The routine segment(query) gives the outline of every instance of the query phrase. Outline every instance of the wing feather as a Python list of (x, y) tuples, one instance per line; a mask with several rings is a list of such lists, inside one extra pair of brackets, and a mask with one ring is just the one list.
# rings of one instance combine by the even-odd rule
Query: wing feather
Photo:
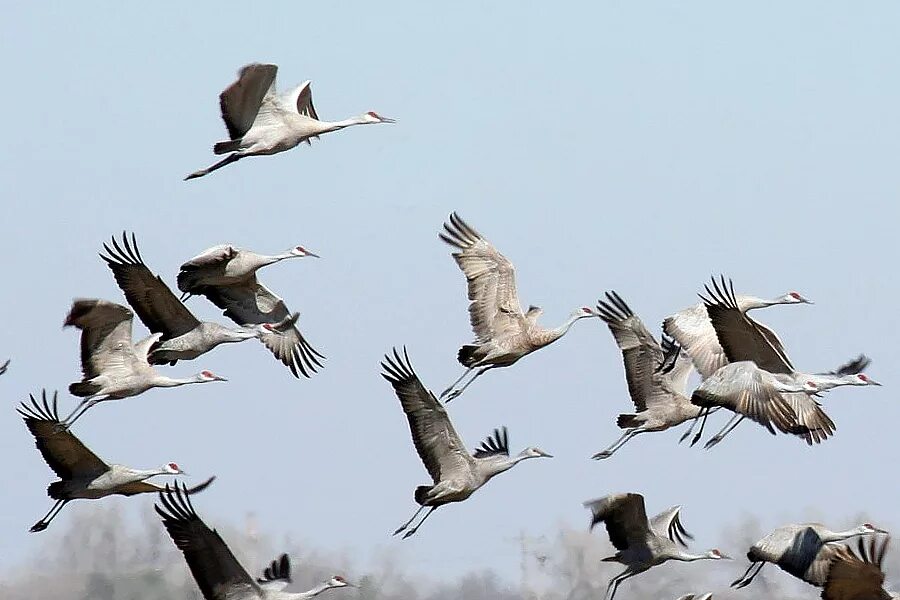
[(623, 551), (629, 548), (646, 546), (648, 538), (651, 534), (650, 525), (647, 518), (643, 495), (635, 493), (609, 495), (598, 499), (585, 502), (584, 506), (592, 512), (591, 529), (601, 522), (605, 524), (610, 541), (617, 550)]
[(278, 66), (270, 64), (251, 63), (241, 68), (238, 75), (238, 79), (224, 90), (220, 95), (220, 107), (222, 118), (232, 140), (242, 138), (252, 125), (266, 96), (274, 95), (275, 89), (275, 82)]

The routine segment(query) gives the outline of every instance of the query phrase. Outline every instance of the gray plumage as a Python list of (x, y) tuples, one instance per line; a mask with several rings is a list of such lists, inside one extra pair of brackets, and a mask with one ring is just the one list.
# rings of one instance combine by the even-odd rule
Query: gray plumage
[[(218, 533), (207, 526), (196, 513), (184, 487), (171, 488), (167, 485), (159, 495), (159, 501), (154, 508), (160, 516), (167, 531), (175, 544), (183, 554), (189, 568), (205, 600), (306, 600), (327, 589), (351, 585), (339, 575), (321, 585), (306, 592), (292, 593), (282, 591), (289, 581), (282, 574), (284, 565), (279, 564), (278, 577), (255, 581), (238, 561)], [(287, 572), (291, 571), (284, 555), (281, 560), (286, 562)], [(267, 569), (266, 574), (273, 574)]]
[[(31, 527), (32, 532), (43, 531), (69, 501), (77, 499), (97, 499), (112, 495), (132, 496), (136, 494), (162, 491), (162, 487), (145, 480), (158, 475), (177, 475), (183, 473), (175, 462), (167, 463), (158, 469), (140, 470), (117, 464), (108, 464), (91, 451), (70, 431), (62, 429), (57, 410), (57, 393), (53, 393), (52, 402), (48, 398), (47, 393), (43, 390), (40, 401), (30, 395), (30, 404), (22, 403), (17, 410), (35, 439), (36, 446), (47, 464), (59, 478), (48, 487), (47, 494), (56, 501), (50, 512)], [(212, 477), (187, 491), (195, 493), (207, 488), (216, 477)]]
[[(452, 213), (439, 236), (441, 240), (457, 249), (452, 255), (466, 277), (471, 327), (475, 335), (475, 341), (460, 348), (457, 359), (467, 370), (440, 395), (448, 401), (457, 397), (476, 379), (489, 370), (512, 365), (525, 356), (552, 343), (567, 333), (575, 321), (592, 315), (591, 309), (586, 307), (575, 310), (566, 322), (554, 329), (546, 329), (536, 323), (543, 310), (531, 305), (527, 312), (523, 311), (517, 293), (514, 268), (511, 262), (488, 241), (456, 214)], [(460, 388), (455, 388), (476, 368), (475, 374)]]
[(413, 527), (405, 532), (404, 539), (414, 534), (433, 511), (444, 504), (464, 501), (493, 477), (513, 467), (524, 459), (551, 456), (534, 446), (527, 448), (515, 456), (510, 456), (507, 428), (498, 429), (471, 455), (453, 426), (445, 409), (434, 395), (425, 388), (414, 371), (404, 347), (403, 356), (395, 348), (392, 355), (386, 355), (382, 364), (382, 375), (394, 388), (408, 421), (413, 442), (419, 456), (432, 479), (433, 484), (416, 487), (414, 497), (420, 507), (408, 521), (394, 532), (394, 536), (406, 530), (425, 507), (430, 507), (429, 512)]
[(691, 358), (680, 351), (680, 347), (670, 339), (664, 341), (665, 348), (661, 346), (621, 297), (615, 291), (606, 293), (607, 301), (599, 300), (596, 313), (608, 326), (622, 352), (629, 393), (637, 412), (633, 414), (625, 413), (618, 416), (617, 425), (627, 431), (609, 448), (593, 455), (593, 459), (603, 459), (610, 456), (634, 436), (647, 432), (663, 431), (697, 417), (702, 409), (691, 403), (686, 393), (686, 383), (692, 369)]
[(750, 584), (766, 563), (772, 563), (793, 576), (812, 585), (821, 587), (825, 583), (832, 551), (836, 548), (831, 542), (841, 541), (855, 536), (871, 534), (883, 531), (867, 523), (846, 531), (831, 531), (819, 522), (787, 525), (776, 529), (755, 543), (748, 551), (747, 557), (751, 564), (743, 575), (732, 583), (732, 587), (743, 588)]
[(621, 582), (646, 571), (669, 560), (689, 562), (700, 560), (717, 560), (729, 558), (716, 548), (702, 554), (690, 554), (678, 546), (686, 546), (684, 538), (692, 539), (680, 522), (680, 506), (675, 506), (648, 520), (643, 495), (635, 493), (619, 493), (584, 502), (584, 506), (591, 511), (590, 529), (603, 522), (611, 543), (617, 550), (616, 554), (603, 559), (604, 562), (617, 562), (626, 566), (625, 570), (610, 580), (607, 589), (607, 600), (612, 600)]

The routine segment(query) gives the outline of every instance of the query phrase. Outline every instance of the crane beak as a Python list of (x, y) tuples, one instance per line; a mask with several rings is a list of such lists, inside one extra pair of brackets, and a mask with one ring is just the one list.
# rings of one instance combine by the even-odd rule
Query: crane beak
[(538, 452), (541, 457), (552, 458), (553, 458), (553, 455), (550, 454), (541, 450), (538, 450)]
[(396, 123), (396, 119), (380, 116), (380, 122), (385, 123), (392, 123), (390, 124)]
[(216, 381), (220, 381), (227, 382), (228, 380), (227, 378), (219, 376), (214, 376), (214, 380)]
[(882, 386), (882, 384), (870, 378), (868, 378), (868, 382), (870, 385), (881, 386)]

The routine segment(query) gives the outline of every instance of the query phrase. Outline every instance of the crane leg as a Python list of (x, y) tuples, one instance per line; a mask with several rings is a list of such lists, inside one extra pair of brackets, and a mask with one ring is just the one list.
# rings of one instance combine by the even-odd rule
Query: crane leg
[(745, 417), (742, 415), (735, 415), (720, 432), (715, 435), (705, 444), (704, 448), (708, 449), (719, 443), (723, 438), (736, 428)]
[[(759, 573), (766, 563), (763, 562), (753, 562), (742, 576), (733, 582), (732, 582), (731, 586), (739, 589), (749, 585), (752, 581)], [(752, 575), (749, 574), (753, 571)]]
[(59, 513), (62, 509), (70, 500), (68, 499), (61, 499), (56, 501), (56, 502), (47, 514), (30, 528), (30, 532), (37, 532), (45, 530), (49, 524)]
[[(694, 437), (690, 445), (693, 446), (698, 442), (702, 435), (703, 430), (710, 411), (709, 412), (709, 408), (704, 408), (702, 412), (702, 420), (700, 425), (700, 429)], [(698, 419), (700, 416), (698, 414)]]
[(647, 431), (639, 428), (631, 428), (624, 433), (616, 442), (606, 449), (593, 455), (591, 458), (595, 460), (601, 460), (609, 457), (620, 448), (628, 441), (635, 436)]
[(439, 398), (442, 399), (448, 394), (469, 374), (474, 370), (474, 367), (468, 367), (463, 373), (460, 377), (456, 380), (446, 389), (440, 394)]
[(85, 413), (89, 409), (96, 404), (101, 401), (101, 399), (95, 398), (89, 398), (82, 401), (75, 410), (66, 417), (59, 425), (60, 429), (65, 430), (69, 429), (73, 423)]
[(473, 377), (460, 388), (454, 391), (446, 398), (445, 403), (448, 403), (463, 393), (467, 387), (469, 387), (475, 380), (486, 372), (495, 367), (492, 365), (481, 368), (477, 371)]
[(679, 443), (681, 443), (690, 436), (699, 419), (699, 416), (691, 420), (691, 423), (686, 431), (679, 439)]
[(214, 164), (207, 168), (192, 173), (185, 177), (184, 181), (204, 176), (214, 171), (239, 160), (244, 156), (242, 155), (235, 153), (228, 156), (224, 159)]
[(403, 539), (408, 538), (417, 532), (426, 519), (436, 510), (437, 506), (432, 506), (422, 519), (411, 529), (404, 534)]
[(412, 523), (425, 507), (425, 505), (421, 505), (411, 518), (397, 529), (393, 533), (392, 535), (396, 535), (405, 530)]
[(612, 579), (609, 583), (607, 589), (607, 595), (606, 600), (613, 600), (614, 597), (620, 583), (627, 579), (645, 571), (647, 569), (633, 571), (629, 568)]

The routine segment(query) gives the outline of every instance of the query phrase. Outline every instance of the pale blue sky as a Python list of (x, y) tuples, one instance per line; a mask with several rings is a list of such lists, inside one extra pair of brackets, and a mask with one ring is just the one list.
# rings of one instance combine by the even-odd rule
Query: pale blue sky
[[(26, 532), (50, 505), (43, 491), (52, 479), (13, 407), (32, 390), (64, 388), (79, 377), (77, 331), (59, 329), (73, 296), (95, 296), (124, 301), (97, 252), (113, 233), (135, 230), (146, 262), (172, 285), (179, 264), (212, 244), (230, 242), (269, 253), (301, 243), (324, 257), (269, 267), (262, 277), (296, 311), (311, 342), (328, 357), (327, 368), (311, 380), (296, 381), (257, 344), (226, 347), (169, 371), (180, 376), (208, 367), (232, 381), (147, 394), (94, 408), (74, 429), (102, 457), (141, 468), (175, 460), (198, 478), (215, 472), (220, 479), (195, 502), (209, 523), (237, 521), (254, 511), (263, 530), (350, 552), (361, 560), (393, 547), (408, 564), (440, 578), (487, 565), (513, 576), (519, 555), (508, 539), (520, 531), (551, 534), (559, 524), (586, 525), (582, 500), (616, 491), (642, 491), (651, 510), (683, 503), (683, 520), (701, 547), (718, 546), (739, 557), (743, 551), (715, 535), (750, 512), (766, 527), (817, 515), (839, 521), (865, 509), (878, 524), (900, 526), (896, 513), (896, 393), (897, 211), (900, 85), (899, 7), (895, 2), (757, 2), (750, 4), (701, 2), (457, 3), (436, 8), (427, 3), (243, 5), (240, 13), (214, 2), (173, 6), (7, 3), (0, 28), (5, 87), (0, 106), (6, 117), (0, 178), (6, 200), (0, 245), (7, 262), (0, 355), (14, 359), (0, 383), (7, 406), (0, 418), (0, 450), (7, 463), (0, 524), (0, 571), (18, 565), (84, 506), (74, 502), (43, 535)], [(834, 438), (814, 448), (747, 424), (712, 452), (677, 446), (678, 432), (641, 436), (606, 463), (587, 460), (619, 434), (614, 415), (631, 410), (617, 348), (600, 320), (582, 321), (558, 344), (479, 381), (450, 408), (458, 429), (470, 447), (501, 423), (509, 426), (513, 449), (537, 444), (558, 458), (524, 463), (462, 504), (440, 509), (411, 541), (392, 540), (389, 533), (414, 510), (413, 489), (429, 480), (413, 449), (398, 401), (378, 373), (379, 358), (394, 345), (406, 344), (423, 382), (438, 391), (458, 375), (456, 348), (470, 339), (463, 278), (436, 233), (452, 209), (478, 228), (517, 265), (521, 301), (543, 306), (548, 326), (613, 288), (655, 329), (665, 315), (692, 303), (711, 273), (727, 272), (739, 291), (770, 297), (794, 289), (817, 301), (814, 306), (773, 308), (757, 316), (780, 332), (798, 369), (822, 371), (864, 350), (875, 359), (870, 373), (884, 388), (837, 390), (824, 401), (838, 428)], [(242, 64), (253, 61), (277, 62), (282, 88), (311, 78), (318, 113), (331, 120), (371, 110), (399, 119), (396, 125), (353, 128), (273, 158), (249, 159), (198, 181), (182, 182), (182, 176), (213, 161), (210, 144), (225, 137), (216, 97)], [(148, 512), (153, 497), (106, 500)], [(198, 298), (190, 307), (209, 320), (219, 311)]]

